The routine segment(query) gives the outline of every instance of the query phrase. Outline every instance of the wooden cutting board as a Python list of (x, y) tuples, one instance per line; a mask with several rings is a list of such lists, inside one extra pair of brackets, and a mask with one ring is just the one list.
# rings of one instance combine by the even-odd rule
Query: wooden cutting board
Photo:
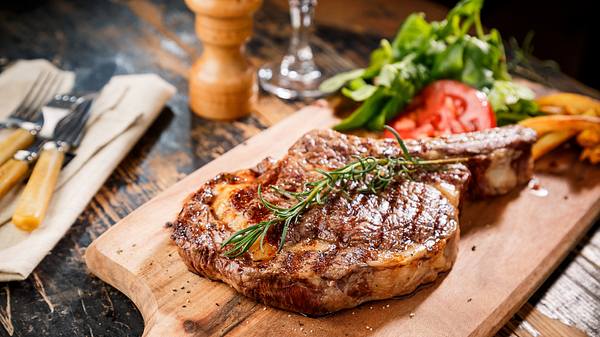
[(600, 213), (600, 170), (578, 162), (573, 154), (545, 164), (535, 175), (541, 187), (538, 191), (525, 187), (505, 196), (465, 204), (461, 218), (461, 238), (458, 258), (452, 270), (432, 284), (424, 287), (411, 296), (365, 304), (357, 308), (318, 318), (312, 318), (264, 306), (242, 296), (223, 283), (213, 282), (188, 272), (170, 239), (170, 229), (165, 227), (165, 223), (175, 218), (185, 197), (196, 190), (203, 182), (221, 172), (250, 167), (266, 156), (281, 157), (292, 143), (304, 133), (314, 128), (325, 128), (336, 122), (327, 108), (312, 106), (303, 109), (280, 123), (256, 136), (191, 174), (123, 219), (91, 244), (85, 256), (88, 267), (92, 272), (130, 297), (140, 310), (145, 322), (144, 336), (366, 336), (485, 336), (494, 333), (511, 317), (552, 271)]

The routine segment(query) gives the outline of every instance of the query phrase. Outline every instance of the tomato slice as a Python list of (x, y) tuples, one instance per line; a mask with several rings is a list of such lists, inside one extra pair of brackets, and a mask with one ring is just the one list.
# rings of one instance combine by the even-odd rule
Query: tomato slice
[[(401, 115), (389, 123), (403, 138), (421, 138), (476, 131), (492, 128), (496, 126), (495, 114), (484, 93), (457, 81), (451, 80), (440, 80), (432, 83), (423, 89), (419, 95), (413, 98), (412, 102)], [(386, 130), (384, 136), (392, 138), (392, 133)]]

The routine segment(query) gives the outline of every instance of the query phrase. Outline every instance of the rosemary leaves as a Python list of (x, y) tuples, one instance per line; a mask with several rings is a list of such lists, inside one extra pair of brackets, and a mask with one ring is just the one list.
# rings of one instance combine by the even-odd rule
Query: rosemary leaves
[(287, 191), (275, 186), (271, 187), (272, 191), (295, 201), (290, 207), (278, 206), (264, 199), (262, 192), (262, 186), (258, 186), (258, 197), (260, 201), (272, 214), (272, 218), (238, 231), (222, 243), (222, 247), (230, 246), (224, 255), (231, 258), (239, 256), (248, 251), (258, 239), (262, 250), (265, 238), (270, 228), (277, 225), (282, 225), (282, 231), (278, 249), (283, 247), (290, 226), (297, 222), (305, 211), (314, 205), (323, 205), (329, 196), (337, 192), (347, 194), (350, 184), (361, 187), (357, 190), (362, 193), (376, 193), (385, 189), (393, 179), (401, 175), (411, 178), (411, 174), (418, 167), (434, 168), (439, 165), (453, 163), (464, 162), (466, 158), (455, 158), (428, 160), (424, 160), (411, 156), (403, 141), (395, 130), (386, 126), (394, 134), (402, 152), (400, 157), (391, 156), (381, 157), (356, 157), (356, 160), (340, 168), (331, 171), (315, 170), (324, 177), (312, 182), (306, 182), (300, 192)]

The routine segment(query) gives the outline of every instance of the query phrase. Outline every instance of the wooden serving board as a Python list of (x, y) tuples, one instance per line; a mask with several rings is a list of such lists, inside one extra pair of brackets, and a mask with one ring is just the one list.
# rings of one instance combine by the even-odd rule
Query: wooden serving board
[(433, 283), (406, 297), (368, 303), (357, 308), (318, 318), (312, 318), (264, 306), (242, 296), (223, 283), (210, 281), (187, 271), (170, 239), (170, 229), (165, 227), (165, 223), (174, 219), (180, 210), (185, 197), (196, 190), (203, 182), (221, 172), (250, 167), (266, 156), (281, 157), (292, 143), (308, 130), (331, 126), (336, 121), (329, 109), (314, 106), (303, 109), (282, 122), (254, 137), (193, 173), (123, 219), (91, 244), (85, 256), (88, 267), (92, 272), (130, 297), (140, 310), (145, 322), (144, 336), (366, 336), (485, 336), (494, 333), (509, 319), (545, 279), (600, 213), (600, 170), (578, 162), (574, 156), (548, 163), (543, 171), (535, 172), (542, 189), (537, 191), (525, 187), (505, 196), (465, 204), (461, 218), (461, 237), (457, 261), (452, 270)]

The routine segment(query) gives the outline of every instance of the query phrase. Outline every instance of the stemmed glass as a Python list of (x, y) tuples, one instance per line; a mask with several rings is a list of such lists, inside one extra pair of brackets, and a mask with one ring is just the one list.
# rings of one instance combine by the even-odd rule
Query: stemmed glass
[(287, 54), (284, 55), (280, 63), (269, 63), (262, 66), (259, 70), (258, 75), (260, 84), (263, 89), (283, 99), (294, 99), (315, 98), (321, 96), (321, 92), (317, 89), (324, 78), (322, 71), (316, 65), (313, 58), (313, 53), (309, 41), (314, 12), (318, 0), (289, 0), (291, 25), (293, 30), (289, 45)]

